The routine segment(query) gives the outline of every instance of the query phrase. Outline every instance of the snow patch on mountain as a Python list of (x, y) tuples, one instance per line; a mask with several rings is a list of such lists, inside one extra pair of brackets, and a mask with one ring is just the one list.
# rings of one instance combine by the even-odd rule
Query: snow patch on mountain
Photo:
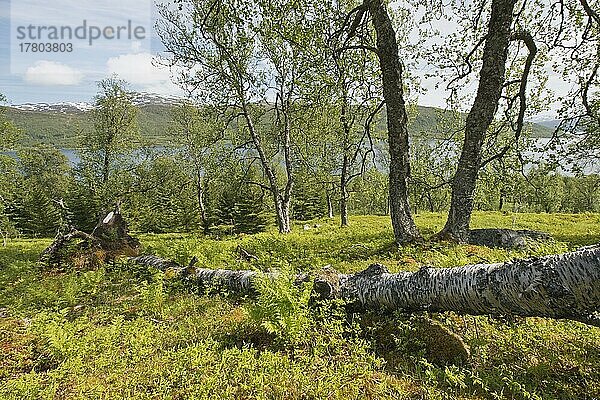
[[(94, 105), (88, 102), (71, 102), (45, 103), (27, 103), (11, 105), (12, 108), (23, 111), (61, 113), (66, 114), (83, 112), (87, 112), (93, 109)], [(175, 96), (168, 96), (151, 93), (135, 93), (132, 102), (135, 106), (166, 105), (174, 105), (180, 102), (182, 98)]]

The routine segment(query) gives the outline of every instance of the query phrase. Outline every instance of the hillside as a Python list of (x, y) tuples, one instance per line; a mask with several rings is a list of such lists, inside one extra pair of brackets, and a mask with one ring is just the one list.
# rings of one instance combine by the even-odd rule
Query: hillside
[[(86, 129), (91, 129), (91, 123), (89, 111), (72, 111), (64, 112), (50, 111), (22, 110), (9, 107), (7, 115), (25, 134), (24, 144), (30, 144), (39, 143), (52, 144), (60, 148), (77, 148), (80, 134)], [(139, 123), (143, 139), (158, 145), (166, 143), (168, 139), (170, 111), (173, 106), (167, 105), (140, 105)]]
[[(78, 138), (85, 129), (91, 129), (90, 108), (86, 103), (65, 103), (56, 105), (42, 104), (27, 104), (7, 108), (7, 114), (26, 135), (23, 144), (30, 144), (39, 143), (52, 144), (60, 148), (77, 148)], [(139, 123), (144, 142), (156, 145), (163, 145), (169, 143), (170, 114), (174, 104), (173, 100), (154, 96), (149, 98), (145, 95), (136, 102), (140, 110)], [(443, 121), (453, 118), (451, 113), (437, 108), (419, 106), (410, 121), (410, 130), (412, 134), (420, 136), (431, 135), (445, 125)], [(553, 130), (540, 124), (532, 124), (534, 137), (549, 137)], [(384, 114), (381, 114), (377, 123), (378, 127), (384, 128)]]

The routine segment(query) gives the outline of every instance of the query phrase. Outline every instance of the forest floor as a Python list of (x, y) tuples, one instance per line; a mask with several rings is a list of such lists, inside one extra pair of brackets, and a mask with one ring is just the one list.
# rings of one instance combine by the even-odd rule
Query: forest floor
[[(43, 271), (34, 262), (50, 240), (11, 240), (6, 247), (0, 247), (0, 399), (189, 399), (444, 399), (449, 398), (600, 399), (600, 329), (573, 322), (534, 318), (503, 318), (460, 316), (453, 313), (389, 316), (370, 323), (361, 316), (344, 314), (337, 303), (314, 309), (307, 306), (306, 289), (297, 288), (284, 278), (261, 288), (260, 298), (253, 300), (195, 293), (167, 274), (139, 269), (124, 261), (87, 271)], [(331, 266), (342, 272), (358, 271), (377, 261), (393, 271), (415, 270), (424, 265), (446, 267), (562, 252), (600, 241), (600, 215), (476, 213), (473, 227), (501, 227), (534, 229), (550, 232), (556, 241), (517, 252), (465, 245), (433, 244), (394, 249), (389, 217), (351, 217), (351, 226), (340, 230), (336, 220), (320, 220), (294, 225), (294, 233), (284, 237), (272, 232), (209, 239), (195, 234), (139, 235), (145, 251), (184, 263), (196, 255), (200, 267), (217, 268), (304, 271)], [(472, 350), (469, 361), (457, 364), (437, 364), (429, 358), (417, 321), (430, 317), (460, 335)], [(443, 225), (443, 214), (421, 214), (415, 219), (425, 235), (431, 235)], [(236, 249), (240, 245), (259, 259), (244, 262)]]

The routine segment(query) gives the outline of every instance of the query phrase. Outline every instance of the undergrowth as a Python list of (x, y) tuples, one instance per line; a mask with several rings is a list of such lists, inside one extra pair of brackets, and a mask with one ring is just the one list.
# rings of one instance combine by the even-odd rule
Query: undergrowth
[[(561, 252), (600, 240), (600, 215), (555, 215), (476, 213), (473, 227), (489, 226), (536, 229), (550, 232), (556, 240), (524, 251), (507, 251), (467, 245), (430, 244), (394, 249), (388, 217), (353, 217), (349, 228), (338, 228), (335, 221), (314, 221), (320, 227), (304, 231), (299, 225), (291, 235), (281, 236), (273, 232), (210, 239), (195, 235), (140, 235), (146, 251), (184, 263), (197, 256), (201, 267), (278, 271), (278, 279), (259, 283), (260, 296), (255, 300), (190, 292), (181, 282), (156, 271), (148, 271), (121, 261), (94, 270), (61, 272), (41, 270), (34, 261), (50, 240), (14, 240), (0, 250), (0, 399), (364, 399), (446, 399), (450, 398), (581, 399), (600, 398), (600, 330), (575, 322), (533, 318), (494, 319), (487, 317), (460, 316), (453, 313), (382, 316), (347, 314), (338, 302), (315, 304), (310, 298), (310, 286), (299, 287), (291, 283), (294, 273), (319, 269), (328, 265), (342, 272), (356, 272), (377, 261), (394, 271), (415, 270), (424, 265), (445, 267)], [(461, 336), (472, 352), (467, 362), (441, 363), (431, 355), (431, 340), (420, 324), (431, 319)], [(442, 214), (422, 214), (416, 220), (425, 234), (433, 234), (444, 223)], [(239, 245), (259, 259), (247, 262), (239, 256)]]

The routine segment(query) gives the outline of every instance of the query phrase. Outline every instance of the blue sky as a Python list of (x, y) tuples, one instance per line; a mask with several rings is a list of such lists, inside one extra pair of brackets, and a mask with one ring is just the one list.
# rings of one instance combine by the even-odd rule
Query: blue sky
[[(132, 89), (163, 94), (180, 94), (178, 88), (171, 83), (169, 71), (155, 66), (153, 60), (162, 47), (154, 32), (154, 15), (151, 0), (54, 0), (50, 1), (30, 0), (0, 0), (0, 53), (3, 61), (0, 66), (0, 91), (6, 95), (11, 103), (16, 104), (28, 102), (90, 101), (96, 92), (96, 81), (115, 74), (131, 83)], [(73, 52), (39, 53), (22, 53), (20, 45), (33, 42), (50, 42), (48, 38), (37, 40), (37, 29), (33, 30), (35, 38), (20, 39), (18, 27), (25, 27), (26, 33), (29, 26), (55, 26), (59, 29), (67, 26), (74, 30), (82, 25), (86, 22), (86, 39), (54, 40), (53, 43), (73, 43)], [(101, 38), (89, 45), (89, 32), (90, 26), (106, 29), (109, 35), (121, 26), (127, 27), (130, 20), (132, 27), (140, 27), (146, 34), (129, 37), (126, 30), (121, 30), (121, 40)], [(47, 29), (41, 33), (47, 35)]]
[[(30, 102), (91, 102), (97, 90), (97, 81), (115, 74), (129, 82), (132, 90), (171, 95), (182, 95), (181, 90), (171, 82), (171, 72), (155, 65), (154, 57), (164, 49), (154, 31), (156, 15), (153, 8), (153, 0), (0, 0), (0, 93), (4, 93), (12, 105)], [(29, 40), (18, 40), (17, 27), (22, 26), (69, 26), (73, 29), (82, 25), (84, 19), (89, 26), (93, 25), (102, 28), (124, 26), (131, 20), (134, 26), (143, 26), (147, 32), (144, 41), (125, 38), (118, 40), (99, 39), (90, 47), (87, 40), (63, 40), (64, 43), (73, 42), (73, 53), (21, 53), (18, 45)], [(424, 65), (423, 70), (411, 71), (422, 78), (422, 84), (428, 91), (418, 99), (418, 104), (445, 107), (446, 92), (435, 87), (437, 78), (425, 78), (425, 74), (433, 72)], [(566, 93), (569, 87), (558, 75), (549, 71), (548, 87), (558, 95)], [(539, 119), (548, 119), (554, 116), (550, 109)], [(441, 22), (438, 29), (447, 31), (452, 28)], [(477, 87), (469, 86), (466, 90), (473, 93)]]

